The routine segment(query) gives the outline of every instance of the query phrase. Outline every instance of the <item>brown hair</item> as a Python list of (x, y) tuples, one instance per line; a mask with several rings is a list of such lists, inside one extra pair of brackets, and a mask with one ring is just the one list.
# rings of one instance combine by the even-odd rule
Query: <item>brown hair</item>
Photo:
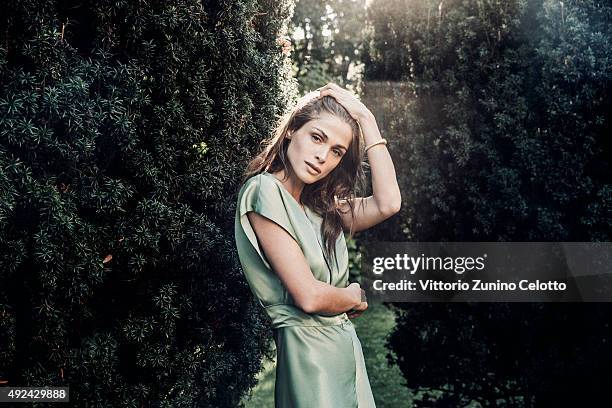
[[(365, 155), (359, 125), (350, 115), (343, 106), (330, 96), (317, 99), (318, 91), (306, 95), (298, 102), (297, 106), (281, 118), (273, 135), (262, 142), (265, 148), (248, 164), (245, 174), (244, 181), (253, 176), (266, 171), (273, 173), (283, 170), (287, 178), (293, 171), (287, 158), (287, 151), (290, 140), (286, 138), (288, 132), (295, 132), (308, 122), (319, 117), (321, 113), (325, 112), (335, 116), (350, 125), (352, 132), (352, 140), (347, 152), (343, 156), (335, 169), (324, 178), (314, 183), (305, 185), (300, 200), (322, 218), (321, 231), (327, 256), (333, 255), (336, 261), (335, 243), (342, 230), (342, 223), (336, 204), (336, 199), (343, 200), (354, 198), (357, 191), (364, 191), (365, 180), (363, 159)], [(354, 217), (354, 209), (351, 201), (348, 202), (351, 214)], [(349, 236), (353, 236), (352, 226)]]

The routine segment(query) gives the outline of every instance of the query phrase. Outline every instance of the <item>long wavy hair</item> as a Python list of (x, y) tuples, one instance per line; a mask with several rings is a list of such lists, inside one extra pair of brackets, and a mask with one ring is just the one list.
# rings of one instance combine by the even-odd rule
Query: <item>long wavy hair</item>
[[(354, 210), (351, 198), (355, 198), (357, 192), (364, 192), (365, 178), (364, 167), (368, 165), (363, 161), (365, 153), (359, 123), (332, 97), (328, 96), (318, 99), (318, 92), (313, 92), (301, 98), (295, 107), (280, 119), (272, 136), (262, 142), (263, 149), (255, 158), (250, 161), (244, 175), (244, 181), (264, 171), (275, 173), (283, 169), (286, 179), (291, 175), (295, 175), (287, 157), (287, 151), (290, 141), (287, 137), (288, 132), (295, 132), (308, 122), (318, 118), (323, 113), (327, 113), (337, 117), (348, 124), (352, 131), (352, 140), (347, 152), (343, 156), (335, 169), (324, 178), (314, 183), (305, 185), (301, 195), (301, 202), (317, 214), (322, 217), (321, 233), (323, 237), (325, 251), (329, 259), (332, 256), (337, 263), (337, 257), (335, 244), (342, 230), (342, 223), (337, 202), (343, 200), (348, 200), (349, 210), (353, 218)], [(352, 223), (348, 236), (353, 236)]]

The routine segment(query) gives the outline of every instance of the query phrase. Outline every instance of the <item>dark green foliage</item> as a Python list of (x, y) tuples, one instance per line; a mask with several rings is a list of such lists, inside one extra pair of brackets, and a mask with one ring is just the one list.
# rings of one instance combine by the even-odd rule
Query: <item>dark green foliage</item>
[[(612, 64), (611, 28), (612, 6), (596, 1), (435, 1), (387, 0), (373, 2), (368, 14), (373, 28), (365, 57), (367, 81), (401, 81), (386, 103), (384, 130), (391, 142), (405, 201), (395, 226), (373, 232), (369, 239), (391, 236), (390, 231), (403, 231), (403, 239), (423, 241), (609, 241), (611, 229), (610, 126)], [(449, 305), (398, 305), (398, 326), (390, 341), (410, 387), (445, 388), (446, 406), (457, 406), (476, 398), (486, 405), (502, 404), (497, 397), (512, 405), (563, 406), (600, 395), (604, 385), (612, 382), (607, 366), (612, 358), (604, 346), (611, 333), (608, 305)], [(524, 396), (515, 401), (507, 396)]]
[(425, 303), (413, 306), (399, 304), (395, 309), (397, 325), (387, 345), (398, 355), (395, 360), (407, 380), (408, 387), (419, 388), (436, 402), (419, 402), (416, 406), (450, 407), (465, 406), (473, 399), (484, 406), (517, 407), (533, 407), (608, 406), (611, 399), (604, 393), (612, 384), (612, 377), (609, 372), (612, 356), (609, 343), (612, 333), (609, 308), (594, 304), (567, 303), (563, 304), (508, 303), (473, 304), (444, 303)]
[(253, 1), (183, 1), (176, 2), (78, 1), (10, 1), (3, 6), (0, 30), (0, 379), (19, 386), (70, 386), (72, 405), (95, 407), (234, 407), (252, 385), (267, 346), (265, 321), (241, 274), (232, 236), (236, 191), (247, 161), (271, 128), (291, 93), (287, 64), (276, 41), (290, 13), (290, 2)]
[[(421, 240), (508, 240), (523, 241), (548, 240), (607, 241), (610, 236), (610, 191), (609, 141), (604, 138), (610, 107), (610, 47), (606, 44), (610, 34), (604, 8), (582, 2), (565, 4), (564, 24), (560, 22), (559, 2), (526, 5), (519, 2), (503, 2), (503, 7), (497, 7), (495, 2), (443, 2), (441, 17), (436, 3), (401, 1), (388, 1), (371, 10), (375, 31), (367, 58), (366, 79), (400, 79), (407, 82), (400, 100), (390, 100), (387, 115), (395, 118), (387, 128), (398, 147), (394, 153), (400, 155), (402, 182), (408, 202), (404, 226), (410, 238)], [(385, 29), (395, 34), (387, 41)], [(385, 25), (384, 13), (392, 13)]]
[(320, 87), (329, 82), (335, 82), (344, 86), (351, 85), (356, 85), (361, 76), (356, 73), (360, 65), (360, 54), (363, 48), (365, 11), (365, 0), (299, 0), (296, 4), (289, 31), (294, 46), (292, 56), (294, 63), (294, 76), (298, 81), (301, 92), (308, 92)]

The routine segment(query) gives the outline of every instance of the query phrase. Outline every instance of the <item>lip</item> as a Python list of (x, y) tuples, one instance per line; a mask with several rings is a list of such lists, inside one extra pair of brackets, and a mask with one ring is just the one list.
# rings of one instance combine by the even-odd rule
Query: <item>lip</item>
[(321, 170), (317, 167), (311, 163), (307, 161), (305, 161), (306, 164), (313, 169), (319, 174), (321, 173)]

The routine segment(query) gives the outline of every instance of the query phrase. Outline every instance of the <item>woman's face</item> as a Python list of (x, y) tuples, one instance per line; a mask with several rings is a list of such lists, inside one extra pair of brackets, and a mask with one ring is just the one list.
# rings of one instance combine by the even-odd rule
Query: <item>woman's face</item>
[(299, 179), (306, 184), (310, 184), (322, 179), (334, 170), (348, 150), (352, 139), (352, 131), (350, 125), (330, 113), (321, 113), (319, 117), (306, 123), (299, 129), (287, 135), (290, 141), (287, 152), (288, 159), (293, 170)]

